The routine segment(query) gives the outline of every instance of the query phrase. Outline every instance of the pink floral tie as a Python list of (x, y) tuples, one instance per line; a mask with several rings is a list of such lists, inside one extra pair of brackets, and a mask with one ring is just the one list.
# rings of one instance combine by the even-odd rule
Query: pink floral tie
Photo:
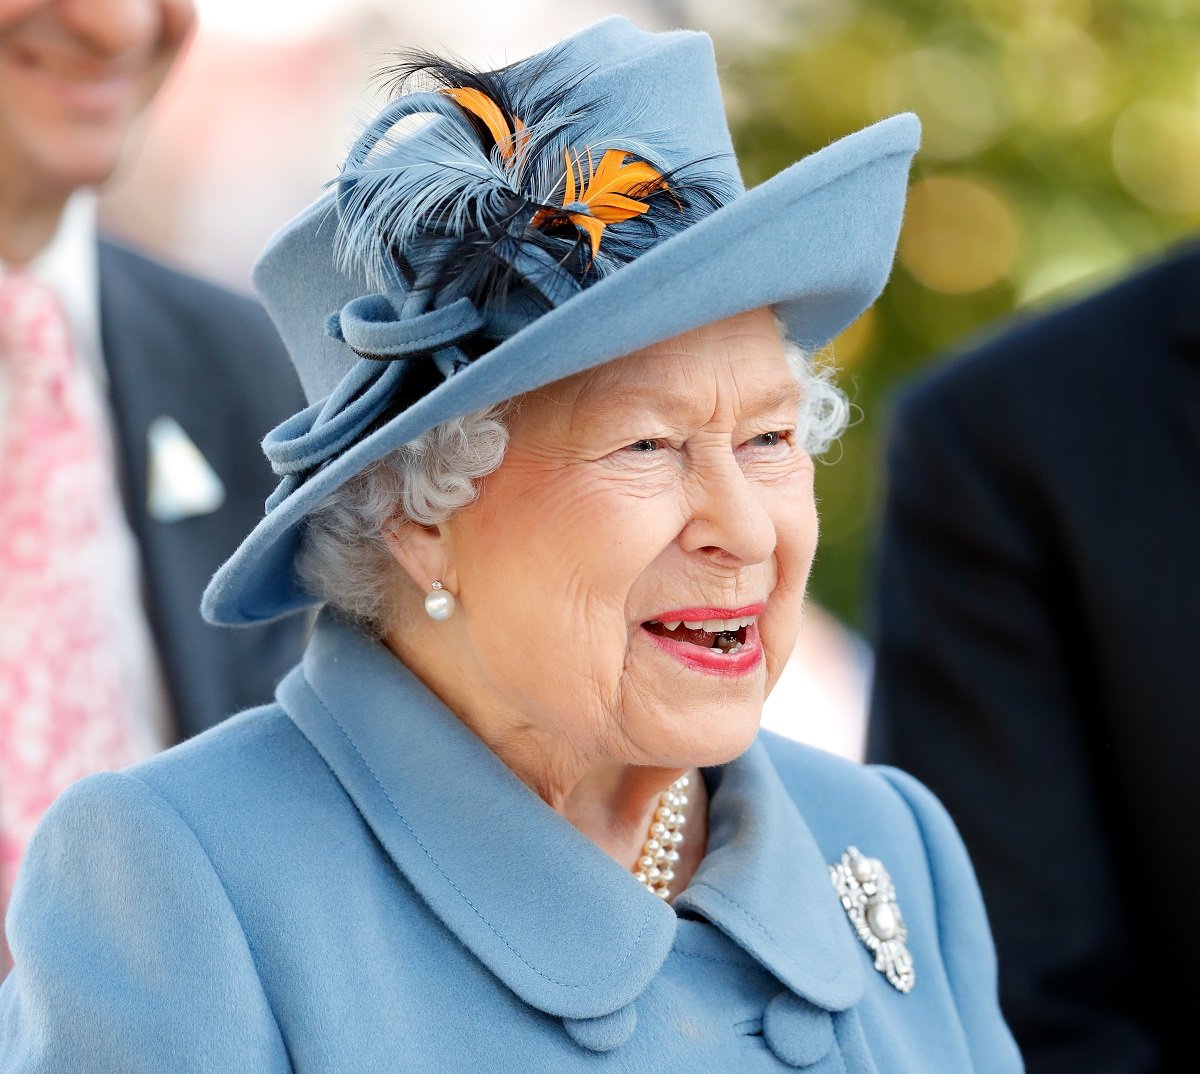
[[(112, 527), (122, 524), (101, 403), (88, 378), (75, 371), (66, 319), (53, 293), (25, 272), (13, 271), (0, 277), (0, 382), (8, 399), (0, 424), (0, 909), (6, 906), (24, 848), (42, 814), (60, 790), (88, 773), (125, 766), (147, 753), (130, 721), (112, 608), (107, 606), (103, 585)], [(8, 960), (0, 943), (0, 963)]]

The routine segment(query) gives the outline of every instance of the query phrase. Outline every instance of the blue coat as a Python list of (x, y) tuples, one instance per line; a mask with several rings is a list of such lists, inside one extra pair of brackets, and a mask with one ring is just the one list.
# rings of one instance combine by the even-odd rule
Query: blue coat
[[(818, 1074), (1008, 1074), (1022, 1067), (997, 1005), (994, 954), (974, 876), (950, 820), (926, 790), (898, 772), (863, 767), (766, 734), (741, 758), (706, 775), (711, 791), (709, 852), (691, 885), (666, 906), (526, 788), (384, 648), (331, 617), (322, 617), (302, 664), (281, 684), (276, 705), (249, 711), (137, 768), (82, 780), (61, 797), (42, 824), (25, 861), (7, 924), (16, 967), (0, 991), (0, 1070), (5, 1074), (228, 1074), (677, 1070), (745, 1074), (801, 1067)], [(904, 995), (875, 970), (835, 894), (828, 868), (852, 844), (886, 864), (895, 883), (918, 979)]]

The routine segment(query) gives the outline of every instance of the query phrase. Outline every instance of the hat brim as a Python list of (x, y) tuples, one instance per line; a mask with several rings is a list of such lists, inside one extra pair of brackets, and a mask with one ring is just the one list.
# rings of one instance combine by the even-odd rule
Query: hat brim
[(776, 306), (788, 325), (790, 339), (811, 349), (824, 345), (875, 301), (889, 276), (899, 232), (911, 160), (919, 145), (920, 121), (906, 113), (881, 121), (808, 156), (537, 319), (331, 461), (275, 506), (213, 577), (202, 599), (202, 613), (209, 622), (234, 625), (262, 622), (303, 609), (316, 601), (297, 582), (293, 567), (306, 515), (343, 483), (390, 452), (438, 424), (516, 396), (704, 325), (759, 307)]

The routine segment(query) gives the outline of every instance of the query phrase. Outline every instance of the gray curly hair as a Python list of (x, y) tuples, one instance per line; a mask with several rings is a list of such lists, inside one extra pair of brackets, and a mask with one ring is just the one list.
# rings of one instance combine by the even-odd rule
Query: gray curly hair
[[(396, 567), (384, 537), (400, 518), (434, 526), (477, 499), (480, 480), (501, 466), (509, 435), (505, 420), (512, 402), (505, 402), (440, 424), (383, 457), (334, 491), (308, 517), (297, 562), (298, 578), (309, 592), (377, 636), (401, 622), (406, 603), (394, 587), (382, 583)], [(849, 423), (850, 403), (834, 381), (835, 370), (829, 362), (818, 361), (795, 344), (785, 343), (787, 363), (805, 392), (798, 423), (798, 439), (813, 457), (824, 454)]]

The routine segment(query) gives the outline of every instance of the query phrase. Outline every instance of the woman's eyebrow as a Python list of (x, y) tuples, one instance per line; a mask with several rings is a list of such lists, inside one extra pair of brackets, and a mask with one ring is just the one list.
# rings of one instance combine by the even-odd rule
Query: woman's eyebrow
[(795, 381), (790, 381), (764, 393), (756, 398), (751, 398), (744, 408), (745, 413), (758, 414), (786, 408), (790, 411), (798, 410), (804, 398), (804, 393), (800, 384)]

